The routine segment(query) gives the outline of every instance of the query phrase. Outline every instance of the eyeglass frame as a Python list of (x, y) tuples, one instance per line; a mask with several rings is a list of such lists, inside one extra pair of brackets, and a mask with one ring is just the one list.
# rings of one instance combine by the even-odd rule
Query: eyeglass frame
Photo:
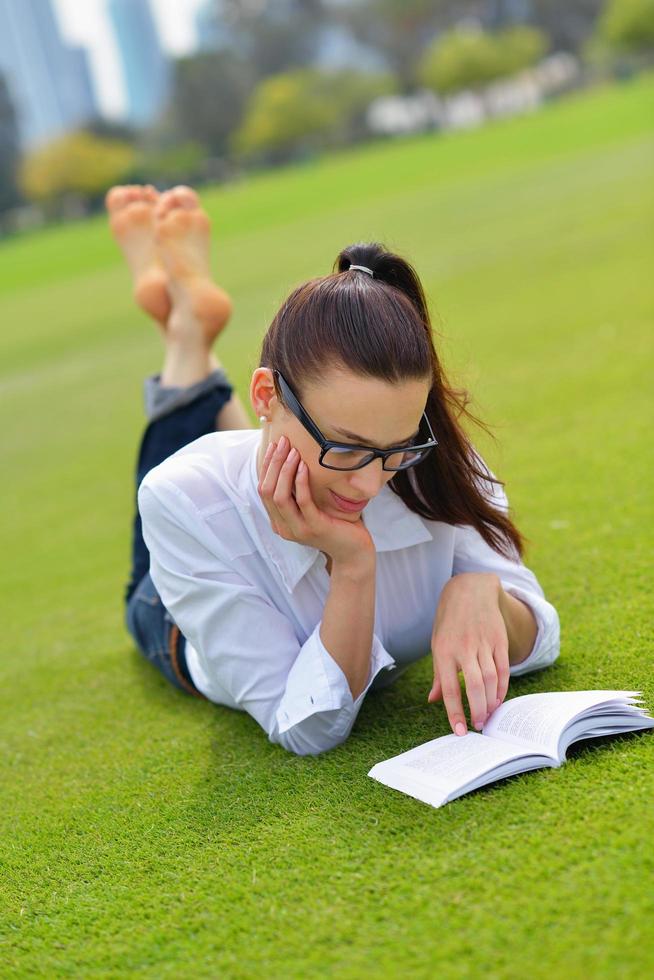
[[(419, 426), (425, 421), (431, 438), (428, 442), (417, 445), (412, 444), (394, 447), (384, 450), (374, 447), (351, 443), (342, 443), (326, 439), (314, 421), (302, 405), (289, 384), (278, 369), (273, 369), (272, 373), (278, 383), (283, 395), (283, 400), (291, 411), (321, 448), (319, 464), (325, 468), (342, 472), (352, 472), (368, 465), (377, 458), (382, 458), (382, 469), (386, 472), (399, 472), (411, 468), (424, 460), (430, 451), (438, 445), (438, 441), (434, 435), (426, 411), (423, 411)], [(363, 450), (372, 454), (371, 458), (355, 467), (347, 468), (330, 466), (323, 463), (324, 456), (332, 448), (351, 450)], [(384, 464), (387, 457), (408, 450), (428, 450), (419, 459), (405, 466), (395, 469), (386, 469)]]

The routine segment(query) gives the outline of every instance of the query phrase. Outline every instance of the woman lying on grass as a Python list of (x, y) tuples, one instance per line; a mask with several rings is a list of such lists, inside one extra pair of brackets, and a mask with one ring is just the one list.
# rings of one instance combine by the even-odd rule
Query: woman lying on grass
[(333, 274), (310, 280), (292, 291), (268, 329), (248, 393), (262, 430), (255, 430), (211, 348), (230, 316), (230, 298), (210, 280), (209, 222), (192, 190), (183, 187), (160, 194), (151, 187), (114, 187), (106, 197), (112, 228), (134, 275), (136, 302), (159, 323), (166, 351), (161, 373), (145, 380), (147, 424), (137, 464), (138, 509), (134, 524), (132, 575), (127, 591), (127, 625), (140, 650), (173, 684), (190, 693), (251, 714), (272, 741), (297, 754), (315, 754), (337, 746), (348, 737), (367, 691), (386, 686), (431, 649), (435, 679), (427, 700), (443, 700), (453, 732), (467, 732), (458, 673), (463, 672), (472, 725), (478, 729), (506, 696), (510, 676), (548, 666), (559, 654), (559, 619), (533, 574), (521, 562), (522, 540), (509, 516), (506, 495), (473, 448), (458, 420), (467, 414), (463, 395), (448, 386), (435, 351), (423, 290), (410, 264), (376, 244), (356, 244), (341, 251)]

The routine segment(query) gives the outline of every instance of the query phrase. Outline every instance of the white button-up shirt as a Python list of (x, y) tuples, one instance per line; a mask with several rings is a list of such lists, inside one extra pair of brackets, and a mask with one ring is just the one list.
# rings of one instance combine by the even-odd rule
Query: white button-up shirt
[[(391, 684), (410, 664), (430, 653), (432, 629), (441, 589), (454, 574), (466, 572), (496, 572), (504, 589), (530, 606), (539, 626), (534, 646), (527, 660), (510, 668), (512, 676), (550, 665), (559, 654), (559, 619), (532, 572), (519, 561), (506, 559), (493, 550), (471, 526), (456, 526), (420, 518), (386, 485), (367, 505), (362, 515), (377, 551), (375, 616), (369, 676), (362, 692), (354, 700), (344, 673), (322, 643), (319, 630), (330, 585), (325, 556), (318, 549), (276, 536), (257, 489), (256, 455), (262, 434), (257, 429), (209, 433), (181, 449), (149, 472), (140, 485), (138, 499), (144, 538), (151, 555), (151, 576), (163, 602), (186, 638), (187, 666), (197, 688), (213, 702), (248, 712), (266, 732), (270, 740), (297, 754), (316, 754), (334, 747), (347, 739), (367, 691)], [(507, 501), (500, 487), (493, 500), (506, 508)]]

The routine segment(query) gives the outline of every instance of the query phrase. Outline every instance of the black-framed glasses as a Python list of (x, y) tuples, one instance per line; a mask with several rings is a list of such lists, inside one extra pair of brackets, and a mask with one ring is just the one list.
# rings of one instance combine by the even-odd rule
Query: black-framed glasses
[(319, 445), (321, 450), (319, 461), (322, 466), (336, 470), (355, 470), (367, 465), (378, 457), (382, 458), (383, 470), (396, 471), (410, 468), (423, 460), (438, 443), (425, 411), (421, 419), (418, 439), (423, 428), (429, 433), (429, 440), (418, 444), (414, 443), (382, 450), (376, 448), (354, 444), (334, 442), (325, 438), (319, 428), (306, 411), (288, 383), (280, 372), (274, 368), (273, 374), (277, 381), (285, 404)]

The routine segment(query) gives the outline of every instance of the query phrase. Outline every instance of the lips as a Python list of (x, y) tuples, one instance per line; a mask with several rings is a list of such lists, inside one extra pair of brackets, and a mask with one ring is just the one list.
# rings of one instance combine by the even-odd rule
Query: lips
[(342, 510), (350, 512), (355, 512), (363, 509), (369, 501), (365, 499), (357, 501), (353, 501), (347, 498), (342, 497), (333, 491), (330, 491), (334, 498), (336, 505)]

